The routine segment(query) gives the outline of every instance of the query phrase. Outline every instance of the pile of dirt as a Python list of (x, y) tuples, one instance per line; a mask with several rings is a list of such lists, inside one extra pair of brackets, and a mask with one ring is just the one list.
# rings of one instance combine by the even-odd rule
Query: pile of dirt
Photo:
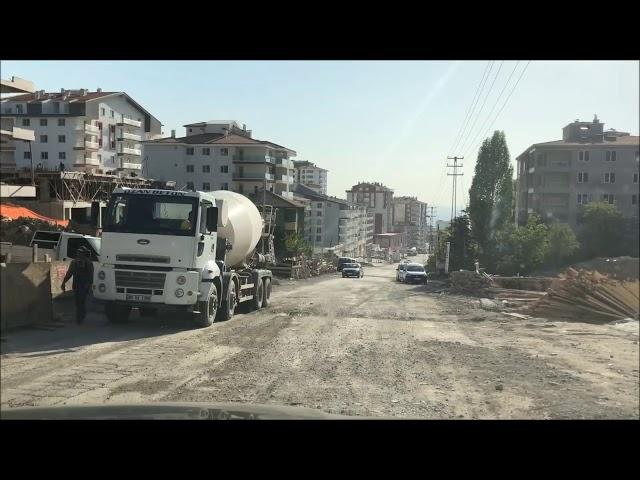
[(639, 277), (639, 258), (624, 256), (626, 257), (620, 257), (608, 258), (602, 257), (579, 263), (571, 267), (576, 270), (580, 270), (597, 271), (603, 274), (607, 274), (611, 278), (621, 280), (637, 280)]
[(543, 317), (576, 320), (591, 323), (604, 323), (627, 318), (638, 319), (640, 304), (638, 280), (618, 280), (597, 271), (577, 270), (570, 267), (559, 279), (553, 282), (546, 295), (534, 303), (529, 309), (532, 315)]
[(479, 274), (473, 271), (466, 271), (462, 270), (460, 271), (451, 272), (449, 277), (451, 289), (450, 290), (451, 293), (460, 293), (483, 297), (486, 297), (488, 289), (493, 285), (489, 277), (485, 275)]

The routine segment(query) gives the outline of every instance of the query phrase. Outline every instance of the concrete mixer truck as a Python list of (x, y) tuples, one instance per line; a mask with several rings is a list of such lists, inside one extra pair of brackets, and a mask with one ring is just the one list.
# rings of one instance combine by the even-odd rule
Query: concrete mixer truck
[(103, 224), (100, 263), (96, 269), (93, 287), (94, 298), (105, 303), (105, 312), (109, 321), (115, 323), (127, 322), (132, 308), (138, 308), (142, 316), (153, 316), (160, 308), (177, 310), (189, 316), (198, 327), (210, 326), (216, 319), (226, 320), (232, 317), (237, 307), (242, 305), (248, 309), (260, 309), (270, 303), (272, 272), (265, 268), (265, 258), (255, 250), (263, 234), (263, 220), (256, 206), (246, 197), (230, 191), (192, 192), (169, 190), (118, 188), (112, 192)]

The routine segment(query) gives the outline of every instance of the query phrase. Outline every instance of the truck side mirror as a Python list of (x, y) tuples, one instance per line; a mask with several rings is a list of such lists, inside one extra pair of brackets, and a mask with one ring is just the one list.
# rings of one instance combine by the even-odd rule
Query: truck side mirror
[(208, 207), (206, 213), (206, 225), (207, 231), (212, 232), (217, 230), (218, 218), (218, 209), (215, 207)]

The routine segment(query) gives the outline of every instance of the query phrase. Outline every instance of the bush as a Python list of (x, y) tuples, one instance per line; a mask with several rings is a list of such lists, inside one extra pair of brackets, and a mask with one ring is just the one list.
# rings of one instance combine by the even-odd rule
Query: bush
[(548, 240), (549, 246), (547, 254), (546, 264), (553, 267), (558, 267), (566, 265), (580, 246), (573, 231), (569, 225), (560, 223), (554, 223), (549, 226), (548, 233)]

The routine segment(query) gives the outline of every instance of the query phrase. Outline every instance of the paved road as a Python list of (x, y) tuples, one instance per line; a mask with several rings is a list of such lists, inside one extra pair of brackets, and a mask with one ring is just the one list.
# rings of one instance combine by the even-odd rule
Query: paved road
[(515, 319), (479, 310), (474, 299), (425, 292), (427, 287), (394, 283), (394, 265), (369, 267), (363, 279), (344, 279), (334, 275), (274, 287), (272, 307), (254, 313), (236, 315), (233, 319), (199, 331), (167, 316), (152, 319), (133, 317), (130, 325), (110, 326), (101, 315), (93, 315), (85, 326), (72, 325), (55, 331), (25, 331), (13, 333), (2, 343), (1, 406), (47, 405), (116, 402), (178, 401), (243, 402), (305, 406), (348, 415), (436, 418), (638, 418), (638, 328), (636, 324), (608, 326)]

